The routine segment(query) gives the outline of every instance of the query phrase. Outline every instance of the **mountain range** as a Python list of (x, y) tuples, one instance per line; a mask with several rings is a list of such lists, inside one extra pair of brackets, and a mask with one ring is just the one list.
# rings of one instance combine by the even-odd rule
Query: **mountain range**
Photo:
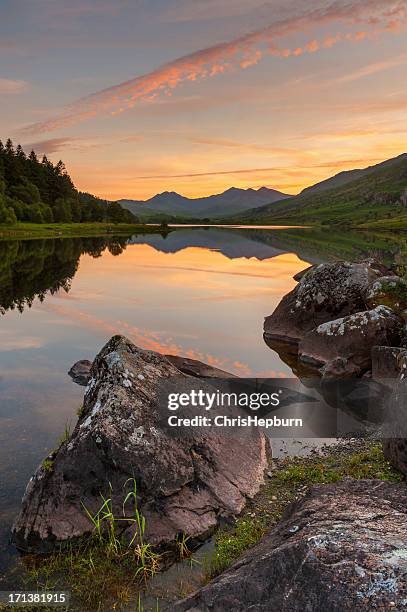
[(119, 203), (145, 222), (157, 222), (162, 221), (185, 222), (202, 221), (223, 223), (270, 224), (282, 225), (309, 224), (344, 224), (357, 226), (400, 227), (407, 227), (407, 152), (399, 156), (365, 168), (341, 172), (305, 189), (297, 195), (291, 196), (275, 190), (264, 187), (257, 189), (240, 189), (232, 187), (223, 193), (201, 198), (191, 199), (172, 192), (161, 193), (146, 201), (120, 200)]
[(181, 195), (175, 192), (166, 192), (158, 194), (146, 201), (129, 200), (127, 199), (119, 200), (119, 204), (130, 211), (142, 220), (156, 218), (161, 216), (166, 218), (170, 217), (202, 219), (216, 219), (238, 214), (244, 211), (291, 197), (281, 192), (263, 187), (257, 190), (253, 189), (241, 189), (232, 187), (223, 193), (205, 197), (192, 199)]

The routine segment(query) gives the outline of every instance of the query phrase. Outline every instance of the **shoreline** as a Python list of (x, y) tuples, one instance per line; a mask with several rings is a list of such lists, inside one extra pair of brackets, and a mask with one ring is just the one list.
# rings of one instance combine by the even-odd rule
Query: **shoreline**
[(0, 241), (19, 239), (29, 240), (34, 239), (48, 239), (74, 237), (87, 237), (107, 235), (146, 234), (154, 234), (152, 233), (166, 234), (173, 231), (171, 228), (159, 225), (149, 226), (142, 224), (131, 224), (93, 223), (47, 224), (20, 223), (10, 226), (0, 224)]

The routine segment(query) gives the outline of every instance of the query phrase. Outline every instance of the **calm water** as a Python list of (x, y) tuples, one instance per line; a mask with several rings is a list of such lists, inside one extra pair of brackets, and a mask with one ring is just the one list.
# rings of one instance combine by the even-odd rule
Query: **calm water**
[(9, 531), (29, 477), (49, 450), (55, 447), (67, 423), (74, 425), (84, 390), (72, 383), (66, 372), (76, 360), (93, 357), (114, 333), (124, 334), (141, 347), (167, 353), (181, 354), (207, 362), (239, 375), (250, 376), (290, 376), (291, 370), (262, 340), (262, 319), (271, 313), (283, 295), (295, 286), (292, 276), (310, 264), (338, 257), (359, 257), (372, 252), (390, 260), (405, 247), (404, 238), (399, 236), (379, 237), (349, 233), (345, 235), (296, 229), (274, 231), (212, 228), (190, 228), (173, 231), (168, 236), (152, 235), (118, 239), (102, 238), (0, 242), (0, 583), (16, 587), (9, 575), (16, 559), (15, 551), (8, 545)]

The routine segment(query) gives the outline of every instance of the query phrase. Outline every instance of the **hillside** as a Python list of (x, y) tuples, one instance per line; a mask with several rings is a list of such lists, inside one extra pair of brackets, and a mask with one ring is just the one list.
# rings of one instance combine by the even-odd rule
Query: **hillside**
[(206, 197), (193, 199), (182, 196), (175, 192), (165, 192), (157, 195), (146, 201), (120, 200), (119, 203), (140, 218), (152, 220), (156, 216), (162, 218), (166, 216), (176, 218), (214, 219), (236, 214), (249, 209), (291, 197), (278, 191), (264, 187), (257, 190), (253, 189), (239, 189), (233, 187), (222, 193)]
[(343, 173), (305, 190), (299, 195), (286, 200), (268, 204), (235, 216), (231, 220), (248, 223), (285, 223), (289, 224), (308, 223), (341, 224), (357, 225), (374, 223), (378, 226), (380, 220), (393, 221), (407, 216), (407, 153), (370, 168)]
[(90, 194), (79, 192), (75, 187), (62, 161), (54, 165), (44, 154), (41, 162), (33, 150), (28, 156), (19, 144), (15, 149), (12, 142), (9, 138), (4, 146), (0, 140), (0, 224), (13, 224), (17, 221), (36, 223), (73, 223), (96, 222), (133, 223), (137, 220), (130, 212), (122, 208), (118, 203), (102, 200)]

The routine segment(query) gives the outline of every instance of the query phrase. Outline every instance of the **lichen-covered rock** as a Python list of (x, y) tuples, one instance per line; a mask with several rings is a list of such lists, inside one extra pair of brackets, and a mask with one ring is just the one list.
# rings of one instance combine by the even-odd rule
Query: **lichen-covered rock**
[(391, 272), (382, 265), (371, 260), (360, 263), (338, 262), (321, 264), (308, 270), (301, 278), (296, 288), (284, 297), (273, 313), (265, 319), (264, 328), (265, 339), (297, 343), (302, 339), (307, 332), (325, 322), (357, 312), (366, 310), (365, 298), (367, 290), (375, 280)]
[(403, 483), (392, 483), (375, 480), (349, 480), (330, 485), (315, 486), (308, 495), (290, 508), (281, 522), (257, 545), (244, 554), (233, 566), (200, 590), (175, 605), (174, 612), (267, 612), (277, 610), (281, 612), (365, 612), (373, 610), (404, 610), (407, 605), (407, 486)]
[[(165, 355), (166, 358), (182, 372), (191, 376), (202, 378), (233, 378), (235, 375), (200, 361), (175, 355)], [(68, 374), (76, 384), (86, 387), (91, 377), (92, 362), (88, 360), (80, 360), (73, 365), (69, 371)]]
[(401, 314), (405, 311), (407, 311), (407, 281), (401, 277), (395, 276), (383, 276), (374, 281), (368, 289), (366, 295), (366, 302), (369, 308), (373, 308), (379, 305), (384, 305), (389, 307), (398, 314)]
[[(189, 437), (172, 438), (160, 426), (157, 395), (160, 381), (175, 377), (188, 378), (161, 354), (139, 349), (124, 337), (116, 336), (111, 339), (95, 359), (80, 418), (70, 438), (40, 466), (28, 484), (20, 513), (13, 527), (13, 540), (20, 549), (36, 552), (47, 552), (59, 544), (91, 532), (92, 526), (83, 507), (94, 513), (101, 507), (101, 493), (112, 498), (114, 513), (120, 517), (128, 479), (136, 479), (138, 490), (139, 506), (146, 519), (146, 541), (156, 545), (165, 545), (173, 541), (181, 531), (194, 538), (204, 537), (216, 526), (219, 517), (238, 514), (244, 506), (246, 499), (256, 493), (262, 481), (266, 461), (264, 436), (254, 431), (240, 436), (226, 436), (194, 429)], [(131, 525), (122, 527), (131, 533)]]
[(371, 351), (374, 345), (384, 345), (397, 346), (401, 339), (403, 333), (404, 321), (390, 309), (384, 306), (379, 306), (371, 310), (361, 312), (324, 323), (307, 333), (299, 345), (298, 353), (301, 360), (316, 366), (321, 366), (339, 358), (345, 359), (363, 370), (371, 369)]

